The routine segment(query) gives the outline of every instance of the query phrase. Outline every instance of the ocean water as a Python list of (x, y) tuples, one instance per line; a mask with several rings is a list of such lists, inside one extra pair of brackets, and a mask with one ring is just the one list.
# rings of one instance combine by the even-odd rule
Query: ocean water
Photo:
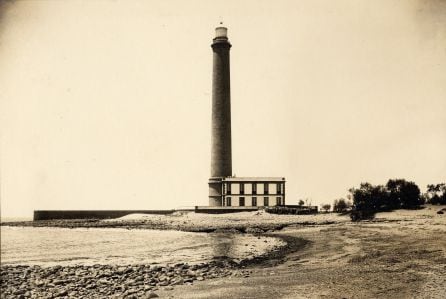
[(191, 264), (210, 261), (215, 258), (226, 256), (235, 260), (249, 259), (275, 249), (286, 244), (282, 241), (272, 237), (258, 237), (251, 235), (216, 233), (209, 234), (172, 231), (146, 230), (132, 230), (116, 228), (78, 228), (74, 229), (64, 228), (11, 227), (1, 226), (1, 264), (14, 264), (47, 266), (60, 265), (82, 265), (105, 264), (120, 265), (148, 263), (153, 264), (166, 264), (184, 262)]

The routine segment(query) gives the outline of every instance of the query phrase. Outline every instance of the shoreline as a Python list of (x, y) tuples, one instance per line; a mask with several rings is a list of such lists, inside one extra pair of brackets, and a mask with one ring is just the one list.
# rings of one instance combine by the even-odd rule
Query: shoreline
[(223, 258), (213, 259), (205, 263), (193, 264), (182, 263), (162, 265), (141, 264), (123, 265), (97, 265), (52, 266), (46, 267), (40, 266), (1, 264), (1, 279), (6, 287), (2, 288), (1, 298), (39, 298), (70, 297), (82, 297), (87, 298), (100, 296), (115, 298), (151, 298), (157, 296), (155, 292), (160, 291), (172, 291), (174, 286), (185, 285), (192, 285), (197, 282), (206, 280), (231, 276), (236, 277), (240, 275), (248, 278), (253, 267), (261, 267), (281, 264), (288, 254), (302, 249), (308, 242), (302, 238), (266, 233), (256, 235), (278, 238), (284, 241), (285, 245), (253, 258), (242, 260), (238, 262), (230, 258)]
[(282, 262), (278, 264), (254, 266), (250, 268), (248, 277), (244, 277), (243, 272), (238, 275), (199, 282), (191, 286), (179, 286), (171, 291), (160, 290), (158, 294), (163, 298), (182, 298), (186, 299), (215, 298), (331, 298), (442, 298), (446, 298), (446, 216), (435, 213), (444, 206), (430, 206), (422, 210), (399, 210), (391, 212), (378, 213), (375, 221), (339, 223), (328, 225), (304, 226), (290, 226), (279, 232), (273, 233), (299, 237), (309, 241), (301, 249), (287, 254)]
[(258, 212), (242, 212), (231, 214), (202, 214), (190, 212), (167, 215), (134, 214), (116, 219), (109, 219), (105, 220), (97, 219), (74, 219), (50, 220), (0, 222), (0, 226), (50, 227), (73, 228), (114, 228), (137, 229), (168, 230), (209, 233), (216, 232), (251, 233), (261, 233), (279, 231), (291, 225), (326, 225), (347, 222), (351, 222), (348, 216), (340, 216), (334, 213), (329, 213), (310, 215), (280, 215), (257, 211)]
[[(5, 294), (2, 289), (2, 298), (26, 298), (34, 289), (35, 297), (48, 298), (54, 296), (73, 297), (150, 298), (158, 296), (165, 298), (369, 298), (444, 298), (446, 294), (446, 216), (435, 213), (443, 206), (432, 206), (421, 210), (400, 210), (392, 212), (378, 213), (375, 220), (353, 223), (340, 216), (333, 220), (330, 215), (311, 216), (288, 218), (284, 216), (254, 215), (238, 215), (239, 219), (228, 217), (215, 217), (206, 229), (231, 233), (251, 233), (255, 235), (281, 238), (287, 245), (255, 258), (234, 263), (226, 259), (214, 260), (198, 266), (179, 264), (162, 267), (150, 265), (106, 266), (78, 266), (80, 272), (76, 275), (76, 270), (69, 267), (62, 267), (48, 277), (47, 287), (38, 286), (37, 277), (46, 272), (38, 267), (2, 266), (2, 279), (9, 288), (9, 280), (15, 283)], [(82, 221), (86, 227), (116, 227), (132, 229), (143, 229), (156, 222), (165, 229), (179, 229), (195, 232), (204, 227), (203, 222), (209, 222), (209, 217), (195, 217), (189, 216), (141, 219), (126, 219), (110, 221)], [(67, 277), (68, 285), (75, 288), (66, 290), (59, 284), (61, 277)], [(43, 226), (60, 227), (61, 222), (46, 223), (36, 225)], [(28, 294), (12, 294), (17, 289), (29, 290)], [(76, 222), (66, 221), (63, 227), (76, 227)], [(272, 230), (275, 226), (281, 230)]]

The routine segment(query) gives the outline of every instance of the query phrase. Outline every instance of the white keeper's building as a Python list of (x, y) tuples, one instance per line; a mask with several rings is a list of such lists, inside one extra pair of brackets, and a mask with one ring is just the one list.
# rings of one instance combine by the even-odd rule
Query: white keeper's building
[(221, 206), (232, 207), (238, 207), (245, 206), (250, 207), (281, 206), (285, 205), (285, 178), (279, 177), (226, 177), (222, 179), (221, 202)]

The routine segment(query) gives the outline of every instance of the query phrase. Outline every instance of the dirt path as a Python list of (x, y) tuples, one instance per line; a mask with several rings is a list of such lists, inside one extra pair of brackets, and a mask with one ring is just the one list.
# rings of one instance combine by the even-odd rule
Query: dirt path
[(171, 291), (159, 291), (160, 298), (370, 298), (446, 298), (446, 235), (443, 221), (437, 223), (431, 219), (424, 219), (417, 221), (401, 221), (377, 223), (364, 223), (360, 224), (346, 223), (322, 226), (289, 228), (279, 233), (305, 238), (310, 241), (303, 250), (289, 255), (281, 265), (259, 266), (235, 273), (232, 277), (199, 282), (191, 286), (179, 286)]

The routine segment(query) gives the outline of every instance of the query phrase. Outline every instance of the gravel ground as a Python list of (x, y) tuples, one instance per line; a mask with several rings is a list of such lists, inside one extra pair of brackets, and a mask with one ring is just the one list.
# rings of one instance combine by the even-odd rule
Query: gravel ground
[(1, 272), (2, 284), (1, 298), (52, 298), (56, 297), (87, 298), (97, 297), (106, 298), (148, 298), (155, 297), (155, 291), (161, 288), (169, 290), (175, 285), (186, 284), (191, 284), (195, 281), (231, 275), (230, 267), (219, 264), (204, 264), (196, 265), (179, 264), (165, 267), (153, 265), (113, 266), (105, 265), (64, 267), (58, 266), (49, 267), (31, 266), (2, 266)]

